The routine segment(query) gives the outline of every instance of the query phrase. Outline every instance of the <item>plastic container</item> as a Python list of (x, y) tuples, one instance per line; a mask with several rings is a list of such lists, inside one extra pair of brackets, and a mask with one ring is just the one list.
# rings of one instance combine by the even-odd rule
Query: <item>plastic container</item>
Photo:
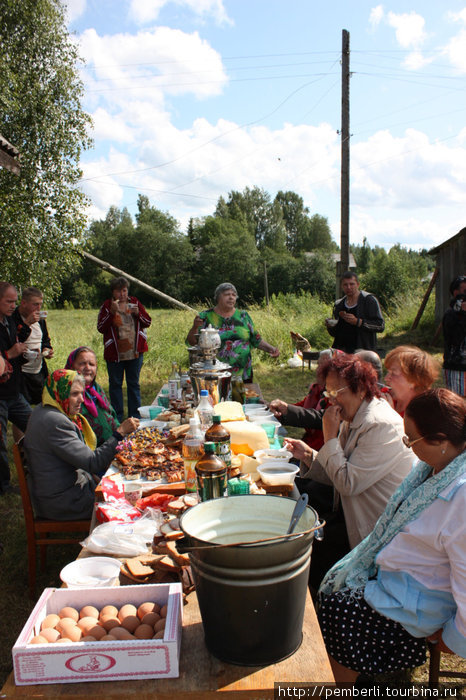
[(272, 485), (288, 485), (294, 483), (295, 477), (299, 470), (297, 465), (286, 462), (281, 462), (277, 460), (261, 463), (257, 468), (257, 470), (261, 479), (265, 484)]
[(71, 589), (115, 586), (118, 580), (121, 566), (121, 562), (116, 559), (108, 557), (89, 557), (76, 560), (70, 563), (63, 568), (60, 573), (61, 580)]
[[(318, 517), (313, 508), (307, 507), (300, 519), (292, 536), (285, 536), (296, 501), (287, 497), (243, 495), (208, 501), (192, 508), (181, 515), (180, 526), (186, 537), (177, 542), (178, 550), (189, 552), (204, 629), (206, 645), (213, 655), (226, 662), (251, 666), (272, 664), (294, 653), (301, 644), (302, 630), (312, 544)], [(229, 545), (221, 547), (209, 546), (214, 544)]]
[(268, 421), (260, 422), (260, 425), (264, 431), (265, 431), (270, 444), (274, 443), (280, 424), (277, 422)]
[(142, 419), (149, 419), (154, 420), (164, 409), (160, 406), (149, 405), (151, 406), (142, 406), (137, 409)]
[(201, 430), (205, 433), (212, 424), (213, 422), (212, 417), (214, 413), (213, 406), (209, 397), (209, 391), (203, 388), (200, 392), (200, 399), (196, 411), (198, 415), (200, 423)]
[(248, 414), (247, 417), (252, 422), (260, 422), (260, 420), (267, 420), (271, 419), (275, 420), (273, 412), (266, 410), (258, 410)]
[(263, 449), (255, 451), (253, 456), (258, 462), (260, 464), (271, 461), (276, 460), (288, 462), (293, 456), (291, 452), (283, 448), (279, 449), (269, 448), (271, 449)]
[(190, 419), (189, 423), (190, 427), (182, 443), (182, 452), (184, 467), (185, 485), (188, 492), (197, 492), (197, 480), (195, 468), (197, 463), (204, 454), (204, 437), (200, 425), (199, 418), (196, 416)]

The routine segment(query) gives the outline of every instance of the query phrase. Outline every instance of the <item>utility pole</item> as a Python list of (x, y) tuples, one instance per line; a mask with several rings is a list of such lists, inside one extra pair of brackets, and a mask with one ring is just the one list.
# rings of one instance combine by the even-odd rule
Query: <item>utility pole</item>
[(342, 274), (349, 269), (349, 175), (350, 153), (350, 139), (349, 126), (350, 112), (349, 91), (350, 69), (350, 36), (348, 30), (342, 30), (342, 95), (341, 118), (341, 229), (340, 245), (341, 251), (340, 263), (337, 267), (337, 297), (339, 296), (340, 290), (340, 283)]

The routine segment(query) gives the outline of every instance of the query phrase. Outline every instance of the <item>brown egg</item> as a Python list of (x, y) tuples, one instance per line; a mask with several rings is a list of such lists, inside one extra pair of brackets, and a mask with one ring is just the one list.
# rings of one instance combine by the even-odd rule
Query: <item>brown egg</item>
[(49, 643), (54, 643), (60, 636), (60, 632), (57, 630), (53, 628), (43, 628), (40, 633), (40, 637), (44, 637)]
[(70, 606), (66, 606), (60, 610), (59, 613), (59, 617), (62, 618), (68, 618), (72, 619), (76, 621), (79, 619), (79, 611), (74, 608)]
[(99, 617), (101, 618), (104, 616), (118, 617), (118, 609), (116, 606), (112, 605), (106, 605), (101, 609)]
[(141, 624), (134, 630), (134, 636), (138, 639), (151, 639), (154, 632), (153, 627), (148, 624)]
[(111, 633), (116, 639), (123, 640), (127, 640), (134, 639), (134, 636), (126, 629), (122, 627), (116, 627), (112, 629)]
[(130, 633), (134, 633), (135, 629), (139, 626), (140, 622), (139, 618), (135, 615), (127, 615), (121, 622), (121, 626), (128, 630)]
[(52, 628), (56, 627), (57, 623), (60, 621), (60, 617), (58, 615), (54, 614), (49, 614), (43, 620), (41, 625), (41, 629)]
[(166, 621), (165, 618), (163, 618), (157, 622), (154, 626), (154, 631), (157, 632), (162, 630), (162, 632), (165, 628)]
[(76, 627), (76, 623), (73, 619), (69, 618), (63, 618), (58, 621), (58, 622), (55, 629), (59, 630), (63, 637), (63, 634), (67, 629)]
[(164, 630), (160, 630), (151, 638), (156, 639), (163, 639), (164, 635)]
[(93, 617), (87, 616), (80, 619), (77, 624), (79, 628), (80, 627), (84, 634), (87, 634), (89, 630), (90, 629), (95, 626), (99, 624), (95, 617)]
[(167, 610), (168, 606), (166, 604), (160, 608), (160, 615), (162, 618), (166, 618), (167, 614)]
[(64, 636), (67, 638), (71, 639), (72, 642), (77, 642), (81, 640), (83, 633), (81, 629), (76, 625), (73, 627), (67, 627), (64, 631), (62, 636)]
[(105, 630), (110, 631), (112, 628), (120, 626), (120, 622), (118, 618), (117, 618), (112, 615), (104, 615), (106, 616), (101, 616), (99, 620), (100, 624), (104, 627)]
[(47, 644), (49, 643), (47, 639), (44, 637), (40, 635), (36, 635), (31, 639), (29, 643), (32, 644)]
[(87, 636), (82, 637), (80, 641), (83, 642), (93, 642), (97, 641), (96, 638), (90, 635), (85, 635)]
[(131, 604), (126, 604), (121, 607), (118, 613), (118, 619), (121, 621), (128, 616), (136, 616), (137, 614), (137, 610), (135, 606)]
[(88, 629), (87, 629), (86, 633), (89, 635), (93, 636), (97, 640), (98, 640), (107, 634), (105, 628), (97, 624), (94, 625), (94, 626)]
[(110, 634), (107, 634), (103, 636), (99, 641), (116, 641), (116, 637)]
[(141, 620), (141, 623), (150, 625), (153, 627), (157, 621), (158, 622), (161, 618), (160, 615), (156, 612), (151, 612), (144, 615)]
[(91, 605), (87, 605), (82, 608), (81, 609), (79, 613), (79, 618), (81, 619), (85, 617), (93, 617), (96, 619), (100, 618), (99, 617), (99, 613), (98, 609)]
[(56, 641), (57, 645), (58, 643), (65, 644), (71, 644), (73, 643), (72, 640), (66, 637), (62, 637)]
[(146, 602), (141, 604), (138, 608), (137, 613), (138, 617), (142, 620), (143, 617), (148, 613), (158, 613), (161, 607), (156, 603), (150, 602)]

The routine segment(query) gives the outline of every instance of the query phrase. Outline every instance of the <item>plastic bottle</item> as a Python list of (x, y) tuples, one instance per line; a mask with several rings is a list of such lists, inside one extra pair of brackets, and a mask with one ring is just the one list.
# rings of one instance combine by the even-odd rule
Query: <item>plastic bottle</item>
[(195, 467), (197, 462), (204, 455), (204, 437), (200, 427), (200, 423), (198, 417), (190, 418), (189, 425), (189, 429), (185, 436), (182, 445), (182, 453), (184, 465), (185, 483), (187, 492), (195, 492), (197, 489), (197, 483)]
[(176, 362), (172, 362), (172, 371), (168, 380), (169, 400), (178, 400), (181, 396), (181, 380), (180, 376)]
[(200, 399), (196, 410), (198, 414), (202, 432), (204, 432), (211, 426), (213, 422), (212, 417), (214, 412), (212, 404), (209, 398), (209, 392), (204, 389), (200, 391)]
[(215, 455), (215, 444), (211, 442), (204, 442), (204, 448), (205, 454), (198, 461), (195, 468), (197, 479), (198, 491), (201, 501), (206, 501), (215, 498), (223, 497), (227, 486), (227, 469), (224, 461)]
[(230, 433), (221, 423), (221, 416), (214, 414), (212, 418), (213, 420), (213, 425), (206, 431), (205, 436), (206, 442), (211, 442), (215, 443), (215, 454), (225, 462), (228, 472), (228, 476), (231, 466), (231, 448)]

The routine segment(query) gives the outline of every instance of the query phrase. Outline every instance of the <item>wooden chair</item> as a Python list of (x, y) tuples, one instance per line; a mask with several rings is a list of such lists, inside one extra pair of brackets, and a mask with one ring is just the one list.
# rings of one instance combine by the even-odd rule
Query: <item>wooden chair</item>
[[(27, 482), (27, 466), (25, 465), (22, 444), (13, 444), (13, 452), (22, 502), (26, 527), (29, 570), (29, 592), (31, 598), (35, 598), (36, 570), (36, 545), (40, 548), (41, 571), (45, 568), (47, 545), (78, 544), (90, 530), (90, 520), (66, 521), (57, 521), (39, 518), (34, 515)], [(78, 536), (58, 537), (48, 537), (54, 533), (82, 533)]]
[(441, 670), (440, 665), (442, 652), (438, 649), (438, 645), (428, 641), (427, 642), (430, 657), (429, 666), (429, 679), (428, 684), (429, 688), (438, 688), (439, 677), (454, 678), (461, 678), (466, 679), (466, 672)]

